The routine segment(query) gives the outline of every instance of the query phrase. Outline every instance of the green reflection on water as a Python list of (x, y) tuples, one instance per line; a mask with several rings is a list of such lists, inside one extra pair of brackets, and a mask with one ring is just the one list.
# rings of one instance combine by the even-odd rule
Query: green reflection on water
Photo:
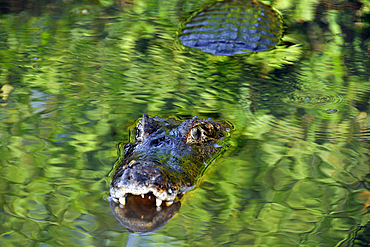
[[(175, 41), (177, 29), (190, 12), (202, 6), (207, 1), (119, 1), (89, 2), (76, 1), (69, 3), (58, 1), (35, 9), (33, 0), (29, 10), (2, 15), (0, 19), (0, 81), (2, 89), (0, 103), (1, 207), (0, 242), (5, 246), (16, 246), (27, 242), (26, 246), (58, 245), (77, 246), (106, 246), (165, 244), (170, 246), (239, 245), (274, 246), (350, 246), (357, 230), (368, 222), (368, 214), (364, 205), (368, 189), (369, 117), (369, 7), (359, 9), (351, 5), (327, 5), (317, 1), (271, 1), (282, 13), (287, 24), (286, 42), (275, 50), (248, 57), (222, 57), (186, 50)], [(129, 138), (128, 128), (144, 113), (151, 115), (188, 117), (195, 116), (230, 120), (237, 127), (230, 141), (230, 150), (215, 162), (198, 183), (198, 188), (184, 195), (180, 212), (159, 231), (145, 235), (129, 234), (114, 217), (106, 200), (108, 185), (107, 177), (117, 157), (117, 144)]]

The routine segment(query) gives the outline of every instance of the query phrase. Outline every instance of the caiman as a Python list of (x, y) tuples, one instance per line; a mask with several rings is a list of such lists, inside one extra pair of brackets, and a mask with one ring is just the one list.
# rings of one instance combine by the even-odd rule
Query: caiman
[(133, 231), (144, 232), (155, 230), (161, 227), (178, 211), (180, 204), (176, 199), (180, 199), (185, 192), (193, 187), (197, 179), (213, 159), (224, 150), (223, 139), (229, 135), (231, 124), (222, 121), (218, 122), (211, 119), (199, 119), (195, 117), (186, 121), (171, 120), (157, 117), (151, 118), (144, 114), (135, 129), (136, 133), (134, 143), (125, 143), (123, 157), (120, 158), (111, 181), (110, 190), (111, 207), (114, 214), (124, 226)]

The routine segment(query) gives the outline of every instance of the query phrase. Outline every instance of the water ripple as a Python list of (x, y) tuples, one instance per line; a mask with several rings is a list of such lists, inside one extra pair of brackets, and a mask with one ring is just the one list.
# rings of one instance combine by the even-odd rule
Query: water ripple
[[(323, 105), (331, 103), (332, 104), (339, 104), (345, 101), (345, 97), (342, 95), (335, 95), (328, 93), (315, 92), (299, 91), (295, 91), (280, 99), (285, 103), (299, 107), (308, 108), (314, 108), (318, 106), (319, 105)], [(338, 111), (334, 109), (329, 109), (325, 112), (330, 113), (332, 113)]]

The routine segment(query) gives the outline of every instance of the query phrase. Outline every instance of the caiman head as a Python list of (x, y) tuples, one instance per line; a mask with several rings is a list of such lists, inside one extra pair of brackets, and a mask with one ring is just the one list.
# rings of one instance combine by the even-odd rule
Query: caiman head
[[(128, 206), (126, 200), (132, 196), (138, 196), (151, 201), (157, 212), (171, 207), (177, 197), (180, 196), (193, 186), (200, 170), (206, 166), (207, 162), (222, 150), (223, 146), (216, 143), (228, 134), (230, 125), (227, 123), (219, 123), (210, 119), (199, 119), (196, 117), (182, 122), (174, 120), (169, 120), (157, 117), (149, 118), (145, 113), (142, 118), (138, 123), (136, 127), (135, 143), (127, 143), (124, 147), (124, 156), (121, 160), (112, 178), (110, 189), (110, 198), (122, 209)], [(124, 215), (123, 210), (119, 215)], [(118, 207), (114, 210), (119, 211)], [(135, 225), (139, 225), (136, 221)]]

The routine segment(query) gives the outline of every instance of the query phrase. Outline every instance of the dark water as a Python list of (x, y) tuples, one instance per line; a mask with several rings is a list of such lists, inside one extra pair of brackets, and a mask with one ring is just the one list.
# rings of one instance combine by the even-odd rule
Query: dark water
[[(0, 242), (2, 246), (221, 246), (367, 246), (370, 197), (369, 135), (370, 63), (370, 17), (369, 2), (280, 0), (270, 2), (283, 14), (286, 27), (284, 41), (274, 50), (248, 56), (216, 56), (185, 48), (175, 39), (181, 22), (207, 2), (190, 0), (86, 1), (46, 1), (2, 1), (0, 24), (0, 80), (2, 93), (0, 100), (0, 211)], [(145, 234), (129, 233), (113, 216), (107, 199), (109, 184), (108, 175), (117, 157), (117, 143), (129, 140), (129, 127), (144, 113), (154, 116), (187, 118), (196, 115), (203, 118), (226, 119), (236, 126), (229, 141), (229, 150), (214, 162), (197, 184), (197, 188), (189, 192), (182, 198), (180, 211), (160, 230)]]

